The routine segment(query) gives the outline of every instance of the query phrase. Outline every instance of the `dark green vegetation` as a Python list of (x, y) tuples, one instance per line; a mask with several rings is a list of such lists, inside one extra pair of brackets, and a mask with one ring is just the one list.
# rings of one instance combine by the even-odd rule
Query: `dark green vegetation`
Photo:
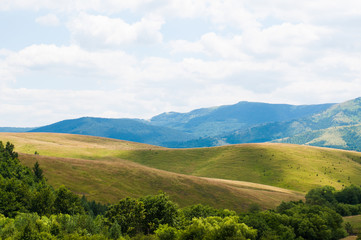
[[(35, 163), (32, 170), (20, 164), (12, 144), (8, 143), (4, 146), (0, 141), (0, 161), (1, 165), (0, 180), (0, 239), (152, 239), (167, 240), (206, 239), (213, 240), (234, 239), (340, 239), (346, 235), (342, 222), (341, 216), (325, 204), (309, 202), (305, 205), (302, 201), (283, 203), (276, 209), (260, 212), (256, 206), (250, 212), (241, 214), (225, 209), (217, 209), (207, 206), (198, 204), (181, 209), (163, 193), (156, 195), (137, 198), (124, 198), (109, 207), (82, 199), (63, 186), (55, 190), (47, 183), (42, 173), (41, 165)], [(353, 194), (358, 196), (360, 188), (352, 187), (335, 193), (335, 199), (343, 200), (343, 194)]]
[(90, 204), (85, 198), (81, 201), (79, 197), (63, 186), (62, 186), (55, 190), (49, 185), (47, 183), (42, 173), (42, 170), (36, 161), (32, 170), (25, 166), (21, 165), (18, 159), (18, 155), (14, 150), (14, 146), (8, 142), (5, 147), (0, 140), (0, 213), (7, 217), (14, 217), (20, 212), (26, 213), (31, 212), (41, 215), (46, 215), (58, 213), (70, 213), (74, 214), (79, 213), (85, 213), (84, 205), (90, 211), (92, 211), (92, 207), (99, 207), (92, 202)]

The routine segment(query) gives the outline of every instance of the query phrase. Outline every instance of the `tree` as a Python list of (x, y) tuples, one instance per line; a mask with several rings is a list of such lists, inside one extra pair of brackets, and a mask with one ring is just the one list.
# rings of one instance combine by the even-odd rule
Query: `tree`
[(346, 222), (345, 225), (345, 229), (349, 235), (352, 235), (353, 233), (353, 229), (352, 225), (348, 222)]
[(58, 213), (69, 214), (73, 214), (81, 213), (85, 212), (81, 204), (80, 198), (69, 190), (63, 185), (56, 190), (56, 197), (54, 203), (54, 207), (56, 212)]
[(105, 216), (112, 225), (116, 221), (120, 225), (122, 233), (132, 235), (143, 232), (144, 227), (145, 211), (143, 202), (136, 199), (130, 198), (126, 198), (120, 200), (118, 204), (112, 205), (106, 213)]
[(39, 182), (43, 180), (44, 179), (43, 174), (43, 170), (41, 169), (39, 164), (37, 160), (34, 165), (33, 170), (35, 177), (36, 182)]
[(335, 188), (334, 188), (330, 186), (323, 186), (325, 187), (316, 188), (309, 191), (306, 195), (306, 202), (307, 204), (316, 205), (325, 205), (330, 206), (333, 204), (337, 203), (335, 196)]
[(353, 185), (346, 187), (338, 192), (336, 192), (335, 196), (338, 202), (342, 203), (351, 204), (357, 204), (361, 203), (361, 188), (354, 185)]
[(145, 213), (144, 224), (146, 228), (145, 233), (147, 234), (152, 233), (158, 228), (160, 224), (167, 224), (170, 226), (175, 226), (175, 220), (178, 214), (177, 205), (168, 199), (170, 198), (164, 193), (160, 194), (155, 196), (149, 196), (139, 199), (143, 202)]
[(39, 214), (40, 216), (45, 215), (49, 216), (50, 215), (55, 212), (54, 211), (54, 205), (56, 196), (53, 189), (49, 186), (44, 184), (39, 186), (37, 190), (33, 195), (33, 197), (31, 203), (31, 212), (35, 212)]

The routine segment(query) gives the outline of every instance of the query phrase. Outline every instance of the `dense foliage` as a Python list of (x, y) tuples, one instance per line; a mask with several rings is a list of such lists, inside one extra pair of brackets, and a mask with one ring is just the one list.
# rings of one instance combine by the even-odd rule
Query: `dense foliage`
[(349, 216), (354, 215), (361, 214), (361, 188), (354, 185), (350, 185), (339, 191), (336, 191), (332, 186), (326, 186), (310, 190), (306, 196), (306, 203), (314, 205), (323, 205), (335, 210), (338, 213), (343, 216)]
[(210, 240), (251, 239), (257, 240), (276, 239), (339, 239), (347, 235), (341, 224), (342, 220), (338, 206), (358, 206), (361, 202), (361, 192), (360, 188), (353, 186), (337, 191), (330, 187), (311, 190), (307, 195), (307, 202), (293, 202), (283, 203), (275, 210), (260, 211), (256, 208), (249, 212), (240, 214), (226, 209), (217, 209), (199, 204), (180, 209), (169, 198), (165, 193), (139, 198), (124, 198), (117, 203), (108, 207), (99, 203), (87, 201), (85, 197), (81, 198), (73, 193), (64, 186), (54, 189), (48, 184), (38, 163), (31, 169), (21, 165), (14, 150), (14, 146), (8, 143), (4, 146), (0, 141), (0, 239), (148, 239), (175, 240), (206, 239)]

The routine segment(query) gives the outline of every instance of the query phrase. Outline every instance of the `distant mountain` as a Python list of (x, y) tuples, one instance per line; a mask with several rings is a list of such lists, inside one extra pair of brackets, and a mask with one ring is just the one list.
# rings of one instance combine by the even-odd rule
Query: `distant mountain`
[(315, 146), (330, 147), (351, 150), (361, 151), (361, 97), (356, 99), (352, 100), (336, 105), (321, 113), (313, 116), (308, 124), (309, 131), (301, 132), (289, 136), (283, 139), (277, 140), (277, 142), (281, 142), (310, 145)]
[(179, 113), (173, 112), (160, 114), (149, 120), (133, 119), (123, 119), (83, 118), (63, 121), (43, 127), (31, 130), (33, 132), (69, 133), (113, 138), (168, 147), (183, 148), (219, 146), (230, 144), (271, 142), (270, 141), (329, 147), (361, 151), (361, 97), (344, 103), (336, 104), (304, 105), (299, 106), (283, 104), (275, 104), (244, 102), (240, 102), (236, 104), (209, 108), (197, 109), (187, 113)]
[(111, 138), (158, 145), (162, 145), (163, 142), (174, 141), (186, 141), (194, 138), (192, 135), (176, 130), (164, 127), (150, 125), (136, 119), (113, 119), (97, 118), (86, 117), (72, 120), (66, 120), (42, 127), (31, 130), (30, 132), (42, 132), (65, 133), (78, 134), (85, 135), (106, 137)]
[(319, 113), (333, 106), (335, 104), (305, 105), (299, 105), (299, 106), (283, 104), (274, 104), (251, 102), (240, 102), (233, 105), (228, 105), (216, 107), (199, 109), (186, 113), (179, 113), (173, 112), (160, 114), (154, 117), (150, 121), (150, 123), (157, 126), (163, 126), (172, 128), (196, 135), (200, 137), (215, 136), (237, 130), (244, 130), (257, 125), (274, 122), (281, 122), (303, 118)]
[(244, 143), (252, 143), (269, 142), (269, 141), (300, 144), (305, 144), (309, 145), (338, 148), (352, 150), (361, 150), (361, 98), (357, 98), (346, 102), (334, 105), (324, 111), (305, 118), (283, 122), (275, 122), (257, 125), (246, 129), (242, 129), (212, 137), (193, 139), (189, 141), (181, 143), (173, 142), (169, 144), (173, 147), (179, 147), (196, 146), (200, 147)]
[(11, 127), (0, 127), (0, 132), (27, 132), (32, 130), (33, 129), (35, 128), (27, 128)]
[(348, 150), (361, 151), (361, 124), (357, 124), (357, 125), (337, 127), (333, 127), (325, 129), (310, 131), (282, 139), (273, 141), (275, 142), (288, 143), (306, 145), (343, 149)]

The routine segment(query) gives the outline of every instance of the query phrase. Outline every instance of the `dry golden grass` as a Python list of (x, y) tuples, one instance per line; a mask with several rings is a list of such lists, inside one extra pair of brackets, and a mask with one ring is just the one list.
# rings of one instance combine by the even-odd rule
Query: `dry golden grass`
[[(210, 148), (186, 149), (170, 149), (149, 145), (111, 139), (87, 136), (64, 134), (42, 133), (0, 133), (0, 141), (9, 141), (15, 144), (16, 150), (21, 153), (21, 160), (30, 167), (37, 159), (44, 169), (49, 182), (55, 186), (64, 184), (79, 194), (86, 194), (89, 198), (104, 202), (113, 202), (123, 197), (130, 196), (136, 197), (149, 194), (156, 194), (160, 189), (168, 193), (182, 206), (197, 203), (202, 203), (239, 210), (246, 208), (252, 203), (257, 203), (266, 208), (272, 207), (283, 201), (302, 199), (303, 195), (297, 192), (306, 192), (312, 188), (325, 185), (330, 185), (339, 189), (346, 185), (352, 184), (361, 185), (361, 153), (331, 149), (285, 144), (266, 143), (258, 144), (247, 144)], [(35, 151), (41, 154), (35, 156)]]
[(181, 206), (185, 206), (198, 203), (207, 204), (215, 207), (232, 209), (238, 211), (244, 211), (253, 203), (259, 204), (263, 208), (273, 208), (278, 205), (283, 201), (296, 200), (304, 199), (304, 195), (293, 191), (256, 184), (233, 181), (226, 181), (219, 179), (210, 179), (173, 173), (148, 167), (135, 163), (120, 159), (116, 160), (92, 160), (41, 156), (30, 154), (20, 154), (20, 158), (22, 162), (30, 167), (37, 161), (44, 170), (45, 175), (51, 185), (57, 187), (63, 184), (76, 193), (87, 196), (88, 198), (103, 202), (114, 203), (125, 196), (138, 197), (151, 194), (156, 194), (160, 191), (166, 192), (176, 202)]

